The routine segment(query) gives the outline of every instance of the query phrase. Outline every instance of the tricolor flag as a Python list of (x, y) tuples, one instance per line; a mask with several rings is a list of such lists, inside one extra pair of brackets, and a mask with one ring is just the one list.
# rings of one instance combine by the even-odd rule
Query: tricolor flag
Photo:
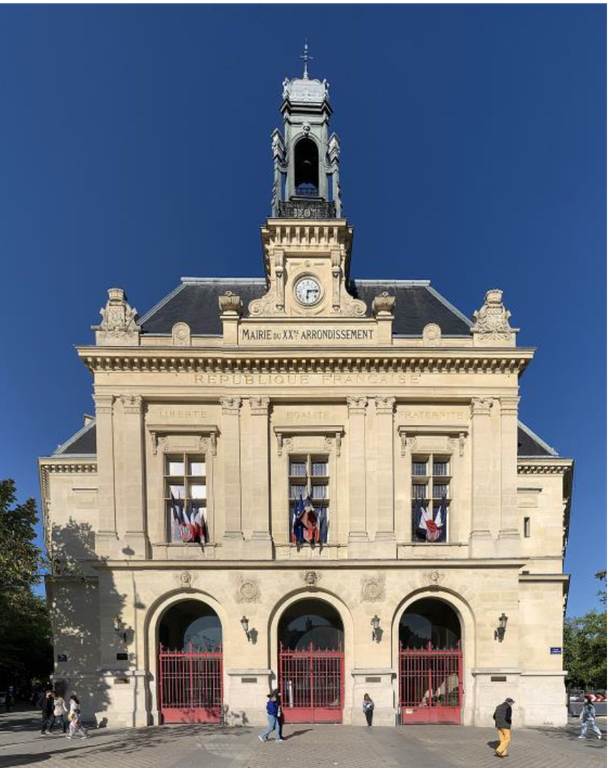
[(292, 537), (293, 543), (297, 543), (300, 544), (304, 542), (304, 528), (301, 519), (304, 513), (305, 507), (304, 501), (301, 495), (299, 499), (295, 504), (295, 508), (292, 514)]
[(421, 507), (421, 517), (418, 528), (424, 531), (426, 541), (431, 542), (437, 541), (441, 537), (445, 530), (446, 514), (445, 501), (441, 500), (439, 507), (432, 512), (424, 506)]
[(319, 529), (317, 516), (309, 495), (308, 495), (305, 500), (303, 513), (300, 519), (304, 529), (303, 533), (304, 539), (312, 544), (319, 542)]
[(318, 515), (319, 541), (322, 544), (328, 542), (328, 529), (327, 508), (323, 506), (319, 508)]

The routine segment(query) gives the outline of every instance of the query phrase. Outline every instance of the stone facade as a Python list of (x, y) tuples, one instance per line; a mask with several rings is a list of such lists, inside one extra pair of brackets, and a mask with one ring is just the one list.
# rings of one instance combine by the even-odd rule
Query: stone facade
[[(197, 332), (192, 317), (170, 318), (166, 332), (146, 332), (163, 310), (157, 308), (139, 320), (120, 289), (111, 289), (94, 345), (79, 347), (78, 354), (93, 375), (95, 418), (52, 456), (39, 459), (47, 540), (59, 567), (47, 586), (54, 617), (56, 678), (81, 693), (85, 714), (113, 724), (138, 726), (160, 722), (158, 650), (160, 620), (169, 608), (186, 599), (201, 601), (216, 612), (222, 625), (224, 719), (230, 723), (262, 724), (266, 694), (279, 680), (277, 650), (280, 617), (289, 606), (306, 597), (318, 597), (338, 610), (344, 626), (344, 723), (362, 723), (361, 701), (367, 690), (376, 704), (374, 724), (394, 725), (399, 705), (399, 623), (406, 609), (424, 596), (439, 598), (455, 610), (462, 630), (463, 724), (491, 725), (494, 706), (508, 695), (517, 700), (517, 725), (565, 724), (567, 718), (561, 654), (563, 618), (568, 578), (562, 571), (570, 506), (572, 465), (518, 423), (519, 378), (535, 352), (517, 346), (500, 291), (490, 290), (472, 325), (443, 299), (442, 308), (462, 318), (466, 333), (452, 333), (428, 316), (416, 334), (395, 334), (394, 323), (405, 307), (385, 290), (369, 301), (354, 293), (349, 279), (352, 232), (336, 198), (336, 216), (320, 219), (268, 219), (262, 231), (266, 281), (258, 296), (240, 296), (221, 281), (204, 281), (213, 292), (221, 330), (216, 334)], [(293, 544), (289, 531), (289, 460), (314, 453), (328, 464), (328, 542), (314, 546)], [(171, 541), (165, 461), (183, 454), (202, 456), (206, 467), (208, 542)], [(435, 542), (414, 540), (412, 519), (412, 457), (439, 455), (450, 462), (450, 499), (446, 536)], [(297, 286), (306, 277), (317, 282), (318, 300), (300, 300)], [(508, 620), (503, 639), (495, 635), (502, 612)], [(377, 639), (370, 624), (375, 613), (381, 621)], [(248, 618), (252, 642), (247, 642), (241, 618)], [(534, 448), (523, 456), (519, 435)]]

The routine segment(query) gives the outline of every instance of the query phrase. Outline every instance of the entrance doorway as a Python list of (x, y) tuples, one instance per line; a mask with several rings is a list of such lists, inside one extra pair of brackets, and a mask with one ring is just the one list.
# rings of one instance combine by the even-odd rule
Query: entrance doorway
[(279, 623), (279, 646), (278, 669), (281, 699), (286, 722), (305, 723), (341, 723), (343, 715), (344, 689), (344, 637), (343, 624), (339, 614), (329, 603), (316, 599), (305, 599), (293, 604), (283, 614)]
[(399, 697), (403, 724), (448, 723), (458, 725), (461, 721), (461, 711), (463, 700), (463, 666), (460, 622), (454, 609), (443, 601), (431, 598), (425, 598), (414, 603), (403, 613), (399, 629)]
[(220, 723), (222, 719), (222, 629), (220, 620), (214, 610), (198, 600), (185, 600), (170, 607), (162, 617), (159, 629), (159, 702), (163, 723)]

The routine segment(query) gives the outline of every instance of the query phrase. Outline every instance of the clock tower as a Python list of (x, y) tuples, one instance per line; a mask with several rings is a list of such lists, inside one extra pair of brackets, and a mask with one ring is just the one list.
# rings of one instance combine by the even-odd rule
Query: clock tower
[(304, 70), (302, 78), (284, 79), (281, 110), (284, 123), (284, 133), (276, 128), (272, 135), (274, 179), (271, 217), (261, 231), (268, 291), (263, 297), (250, 302), (249, 313), (254, 317), (296, 316), (303, 317), (365, 317), (366, 303), (352, 295), (349, 282), (350, 262), (353, 229), (342, 215), (339, 171), (340, 141), (335, 133), (329, 134), (329, 119), (332, 113), (327, 81), (310, 78), (308, 65), (311, 59), (306, 42), (303, 55)]

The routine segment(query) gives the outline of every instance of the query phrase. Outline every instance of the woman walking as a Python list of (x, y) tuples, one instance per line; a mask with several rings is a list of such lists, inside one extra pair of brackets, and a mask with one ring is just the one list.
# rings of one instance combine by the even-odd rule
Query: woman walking
[(70, 722), (68, 739), (72, 739), (75, 735), (79, 735), (83, 738), (87, 738), (87, 732), (82, 726), (80, 704), (78, 697), (74, 694), (70, 696), (70, 707), (68, 717)]
[(54, 707), (53, 711), (54, 719), (50, 731), (52, 731), (56, 724), (61, 723), (63, 732), (65, 735), (67, 731), (67, 709), (66, 704), (62, 696), (57, 692), (54, 697)]
[(280, 708), (275, 693), (269, 695), (266, 708), (268, 720), (268, 725), (267, 729), (257, 736), (261, 742), (267, 741), (269, 734), (275, 731), (275, 742), (281, 742), (282, 740), (280, 733), (280, 724), (278, 718), (278, 712)]
[(368, 728), (372, 726), (373, 715), (374, 709), (374, 703), (369, 694), (365, 693), (363, 702), (362, 706), (363, 712), (365, 716)]
[(583, 709), (581, 715), (582, 726), (581, 727), (581, 735), (577, 738), (586, 740), (588, 727), (596, 734), (598, 739), (602, 739), (602, 734), (595, 721), (596, 711), (590, 696), (585, 696)]

